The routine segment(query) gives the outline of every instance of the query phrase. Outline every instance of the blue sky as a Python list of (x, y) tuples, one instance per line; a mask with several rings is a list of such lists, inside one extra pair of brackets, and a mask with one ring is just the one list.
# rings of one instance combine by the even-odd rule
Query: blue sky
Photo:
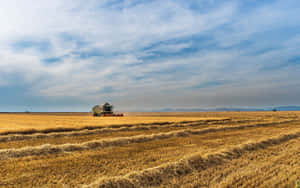
[(93, 105), (107, 101), (112, 102), (119, 111), (152, 110), (166, 108), (210, 108), (233, 107), (269, 107), (283, 105), (300, 105), (300, 14), (300, 4), (298, 0), (230, 0), (226, 1), (210, 0), (187, 1), (181, 0), (138, 0), (54, 0), (50, 1), (12, 0), (0, 3), (0, 111), (89, 111)]

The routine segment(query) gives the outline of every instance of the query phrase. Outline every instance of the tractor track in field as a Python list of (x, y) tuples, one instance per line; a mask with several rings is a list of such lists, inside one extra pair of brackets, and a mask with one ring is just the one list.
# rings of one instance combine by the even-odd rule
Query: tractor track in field
[(291, 141), (300, 137), (300, 132), (299, 130), (296, 132), (289, 132), (289, 133), (274, 137), (270, 137), (256, 142), (245, 143), (235, 147), (213, 153), (204, 155), (197, 153), (190, 156), (182, 159), (178, 161), (165, 164), (152, 168), (147, 169), (140, 171), (129, 173), (123, 176), (111, 177), (103, 177), (84, 187), (104, 187), (108, 188), (121, 187), (133, 188), (140, 187), (146, 187), (159, 186), (167, 181), (176, 178), (180, 178), (195, 172), (200, 172), (210, 168), (223, 165), (232, 161), (232, 160), (241, 158), (245, 155), (249, 153), (267, 149), (268, 147), (280, 145), (286, 142)]
[(291, 120), (287, 121), (268, 123), (264, 123), (249, 125), (239, 126), (235, 126), (216, 128), (196, 129), (172, 131), (164, 133), (153, 134), (149, 135), (141, 135), (126, 137), (120, 137), (90, 141), (81, 143), (69, 144), (54, 145), (48, 144), (37, 146), (30, 146), (17, 149), (0, 149), (0, 160), (30, 156), (35, 156), (53, 154), (64, 153), (68, 153), (76, 151), (80, 151), (84, 150), (105, 148), (112, 146), (122, 146), (127, 145), (133, 143), (140, 143), (152, 141), (157, 140), (161, 140), (170, 138), (175, 137), (187, 137), (191, 135), (198, 135), (217, 132), (235, 130), (239, 130), (249, 128), (272, 126), (280, 124), (295, 122), (297, 120)]

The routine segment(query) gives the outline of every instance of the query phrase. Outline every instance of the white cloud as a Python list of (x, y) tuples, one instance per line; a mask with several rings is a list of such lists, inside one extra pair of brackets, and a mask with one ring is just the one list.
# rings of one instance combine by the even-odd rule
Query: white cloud
[[(295, 13), (299, 8), (291, 6), (298, 2), (290, 0), (286, 4), (285, 9), (279, 9), (285, 2), (279, 1), (258, 7), (248, 12), (239, 12), (239, 6), (243, 3), (234, 1), (221, 4), (214, 1), (199, 1), (198, 9), (192, 9), (183, 1), (154, 1), (144, 2), (134, 5), (133, 1), (126, 1), (114, 4), (110, 1), (57, 0), (47, 1), (12, 0), (3, 2), (0, 7), (0, 22), (1, 26), (0, 35), (0, 85), (14, 85), (16, 80), (27, 85), (32, 85), (30, 89), (32, 96), (42, 96), (48, 98), (72, 97), (89, 102), (97, 100), (102, 97), (113, 99), (122, 105), (127, 105), (126, 100), (130, 101), (136, 99), (136, 103), (151, 107), (156, 107), (165, 100), (176, 105), (184, 105), (178, 100), (186, 100), (182, 95), (190, 96), (190, 106), (197, 101), (202, 101), (217, 92), (230, 96), (230, 91), (235, 91), (247, 84), (254, 93), (260, 84), (265, 85), (281, 79), (283, 83), (277, 84), (279, 88), (292, 77), (296, 79), (298, 69), (288, 68), (266, 72), (261, 70), (271, 65), (280, 65), (288, 59), (296, 55), (298, 51), (297, 43), (299, 36), (289, 36), (279, 40), (273, 38), (271, 42), (262, 43), (255, 38), (255, 34), (297, 25), (295, 21), (297, 17)], [(213, 80), (226, 80), (225, 86), (218, 86), (212, 89), (197, 89), (185, 91), (192, 87)], [(24, 42), (43, 41), (49, 44), (49, 49), (43, 51), (33, 44), (25, 44), (25, 49), (15, 49)], [(184, 49), (196, 48), (195, 52), (171, 56), (159, 56), (153, 52), (176, 54)], [(277, 48), (265, 53), (253, 55), (251, 51), (263, 50), (271, 44)], [(253, 48), (239, 48), (238, 43), (249, 40)], [(203, 36), (208, 37), (209, 42), (193, 40), (194, 36)], [(114, 89), (112, 93), (101, 93), (102, 89), (110, 87)], [(48, 58), (58, 58), (57, 62), (48, 63), (43, 61)], [(80, 54), (85, 54), (89, 58), (80, 58)], [(207, 101), (213, 102), (213, 97)], [(232, 98), (236, 96), (231, 93)], [(276, 83), (273, 87), (275, 91)]]

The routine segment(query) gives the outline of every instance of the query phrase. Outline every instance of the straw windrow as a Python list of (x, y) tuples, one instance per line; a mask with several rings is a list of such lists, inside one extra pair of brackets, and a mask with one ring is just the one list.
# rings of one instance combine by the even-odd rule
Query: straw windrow
[(161, 133), (148, 135), (140, 135), (128, 137), (121, 137), (90, 141), (77, 144), (69, 144), (55, 145), (47, 144), (39, 146), (27, 147), (16, 149), (4, 149), (0, 150), (0, 160), (22, 157), (31, 156), (35, 156), (61, 153), (79, 151), (99, 148), (97, 149), (113, 146), (121, 146), (133, 143), (141, 143), (150, 141), (167, 139), (173, 137), (185, 137), (191, 135), (197, 135), (209, 133), (216, 132), (231, 130), (236, 130), (254, 127), (269, 126), (275, 125), (279, 123), (266, 123), (264, 124), (260, 124), (243, 126), (215, 128), (199, 129), (185, 130), (173, 131), (165, 133)]
[(136, 172), (130, 173), (124, 176), (114, 177), (104, 177), (85, 187), (109, 188), (126, 187), (130, 188), (145, 187), (158, 186), (164, 182), (174, 178), (180, 177), (189, 174), (194, 171), (199, 171), (218, 165), (225, 163), (230, 160), (238, 158), (247, 152), (262, 149), (274, 145), (278, 145), (293, 139), (300, 137), (300, 132), (299, 132), (282, 135), (277, 137), (273, 137), (268, 139), (250, 143), (246, 143), (239, 146), (218, 152), (206, 155), (199, 154), (199, 153), (182, 159), (176, 162), (164, 164), (160, 166)]
[[(75, 131), (59, 132), (45, 133), (23, 134), (16, 134), (10, 135), (0, 136), (0, 142), (20, 141), (23, 140), (38, 139), (57, 138), (61, 137), (82, 136), (95, 134), (110, 133), (116, 132), (135, 131), (150, 130), (162, 128), (169, 128), (190, 127), (194, 127), (204, 125), (212, 125), (222, 123), (224, 123), (224, 121), (220, 122), (219, 120), (217, 121), (201, 121), (185, 122), (179, 123), (161, 124), (159, 125), (155, 124), (153, 125), (151, 124), (131, 126), (126, 126), (118, 128), (109, 128), (103, 127), (96, 129), (89, 130), (89, 129)], [(246, 121), (228, 121), (228, 123), (245, 123), (250, 121), (248, 120), (244, 120)], [(284, 123), (285, 121), (281, 122), (276, 122), (279, 123)]]
[(188, 121), (174, 122), (169, 121), (165, 122), (157, 122), (149, 123), (129, 124), (111, 125), (91, 126), (85, 126), (78, 128), (61, 127), (44, 129), (38, 130), (40, 129), (31, 129), (12, 131), (8, 131), (0, 132), (0, 136), (11, 135), (28, 135), (40, 133), (41, 134), (61, 133), (78, 131), (87, 130), (107, 129), (108, 128), (114, 129), (123, 128), (153, 126), (160, 126), (176, 124), (197, 123), (204, 123), (202, 124), (209, 123), (214, 123), (212, 122), (219, 123), (223, 123), (227, 121), (231, 121), (231, 119), (225, 118), (219, 118), (221, 119), (217, 119), (197, 120)]

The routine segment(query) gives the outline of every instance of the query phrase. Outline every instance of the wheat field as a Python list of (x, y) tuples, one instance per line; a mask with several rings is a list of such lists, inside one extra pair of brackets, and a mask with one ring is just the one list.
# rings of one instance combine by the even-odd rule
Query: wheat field
[(88, 113), (38, 113), (0, 114), (0, 187), (134, 187), (278, 187), (296, 187), (300, 177), (300, 112), (201, 112), (183, 113), (126, 113), (124, 117), (93, 117)]

